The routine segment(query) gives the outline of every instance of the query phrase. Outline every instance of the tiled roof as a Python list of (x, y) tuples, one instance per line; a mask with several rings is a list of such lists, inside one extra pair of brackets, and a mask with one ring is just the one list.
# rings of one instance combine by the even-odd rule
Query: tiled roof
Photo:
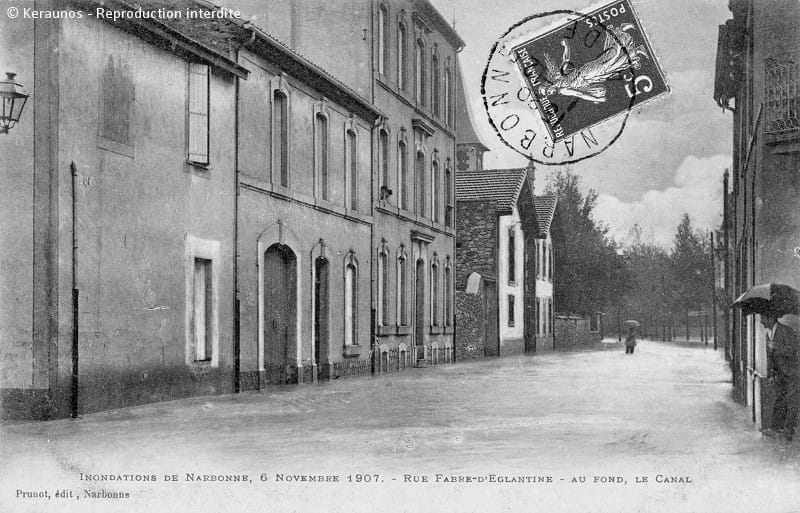
[(539, 234), (542, 237), (546, 237), (550, 229), (557, 203), (557, 197), (553, 195), (542, 195), (540, 196), (534, 196), (534, 202), (538, 226)]
[(502, 169), (471, 171), (461, 171), (456, 174), (456, 201), (465, 201), (493, 200), (497, 202), (497, 210), (503, 212), (510, 212), (512, 207), (516, 202), (527, 176), (527, 168), (514, 168), (510, 169)]

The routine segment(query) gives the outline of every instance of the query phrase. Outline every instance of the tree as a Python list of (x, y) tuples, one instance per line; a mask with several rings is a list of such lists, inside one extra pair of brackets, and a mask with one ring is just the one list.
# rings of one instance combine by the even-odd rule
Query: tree
[(592, 215), (596, 205), (597, 193), (591, 189), (585, 196), (580, 189), (580, 178), (568, 169), (556, 173), (548, 185), (548, 193), (556, 195), (558, 199), (551, 230), (555, 255), (555, 274), (558, 278), (554, 286), (554, 300), (559, 311), (567, 313), (580, 313), (585, 314), (619, 308), (621, 300), (630, 284), (624, 255), (618, 254), (618, 247), (608, 235), (608, 229), (595, 221)]
[(671, 285), (672, 297), (671, 305), (674, 312), (682, 312), (688, 309), (698, 309), (708, 301), (708, 285), (711, 281), (711, 272), (709, 254), (710, 249), (705, 235), (692, 227), (691, 220), (688, 214), (684, 213), (677, 230), (671, 255)]

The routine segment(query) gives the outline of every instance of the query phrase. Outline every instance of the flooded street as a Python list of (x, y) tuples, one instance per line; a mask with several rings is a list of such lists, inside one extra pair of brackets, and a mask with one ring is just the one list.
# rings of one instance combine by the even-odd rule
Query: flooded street
[[(729, 372), (721, 352), (699, 343), (642, 342), (630, 356), (619, 343), (605, 343), (587, 351), (530, 355), (411, 370), (385, 378), (353, 379), (253, 393), (188, 399), (87, 415), (81, 419), (4, 425), (0, 511), (242, 511), (455, 511), (559, 511), (788, 511), (800, 509), (798, 441), (793, 444), (762, 438), (748, 418), (748, 411), (730, 398)], [(50, 498), (19, 495), (47, 492)], [(102, 496), (128, 493), (126, 498)]]

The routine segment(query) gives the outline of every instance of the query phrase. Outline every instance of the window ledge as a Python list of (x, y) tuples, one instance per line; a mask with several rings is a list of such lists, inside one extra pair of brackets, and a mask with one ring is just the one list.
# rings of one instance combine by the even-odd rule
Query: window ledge
[(357, 345), (347, 345), (349, 346), (344, 346), (343, 351), (343, 356), (346, 358), (358, 357), (361, 353), (361, 346)]
[(454, 332), (454, 326), (450, 325), (449, 326), (445, 326), (444, 330), (444, 334), (453, 334)]
[(442, 326), (434, 325), (430, 327), (430, 334), (435, 335), (443, 334), (444, 333), (444, 329)]
[(101, 135), (97, 135), (97, 147), (117, 154), (131, 158), (135, 158), (135, 147), (131, 145), (112, 140)]
[(399, 325), (396, 327), (396, 331), (397, 335), (410, 335), (411, 331), (411, 326), (407, 325)]
[(396, 327), (394, 326), (385, 325), (383, 326), (378, 326), (377, 332), (377, 336), (390, 336), (395, 334), (396, 332)]

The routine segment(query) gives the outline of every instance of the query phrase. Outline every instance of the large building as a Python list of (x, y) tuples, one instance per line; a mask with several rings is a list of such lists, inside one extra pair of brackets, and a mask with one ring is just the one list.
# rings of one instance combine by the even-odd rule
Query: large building
[[(361, 18), (334, 2), (327, 24), (318, 25), (320, 17), (301, 16), (305, 2), (269, 3), (270, 14), (260, 19), (289, 42), (280, 41), (253, 23), (232, 19), (154, 21), (150, 19), (0, 19), (5, 44), (16, 49), (7, 63), (33, 94), (20, 123), (0, 139), (5, 162), (0, 184), (11, 195), (0, 207), (6, 221), (0, 225), (0, 346), (3, 416), (47, 418), (194, 395), (263, 388), (268, 385), (378, 373), (453, 361), (455, 242), (454, 160), (455, 58), (464, 43), (428, 2), (355, 3)], [(180, 0), (172, 8), (214, 10), (210, 3)], [(127, 3), (107, 1), (105, 8), (132, 9)], [(289, 26), (272, 10), (287, 7)], [(75, 0), (74, 8), (94, 8), (96, 2)], [(164, 7), (155, 1), (141, 7)]]
[(8, 65), (33, 94), (19, 124), (0, 137), (3, 164), (0, 186), (8, 198), (0, 203), (0, 349), (3, 416), (60, 416), (184, 396), (232, 391), (234, 360), (233, 320), (235, 181), (236, 81), (249, 73), (219, 47), (227, 47), (228, 34), (189, 39), (166, 32), (149, 20), (113, 23), (89, 17), (81, 19), (12, 19), (2, 16), (0, 26)]
[[(792, 0), (732, 0), (728, 3), (733, 16), (720, 29), (714, 97), (718, 105), (733, 112), (733, 164), (730, 173), (730, 191), (726, 201), (726, 216), (727, 258), (725, 287), (731, 300), (755, 284), (773, 282), (800, 288), (800, 275), (796, 272), (800, 242), (800, 206), (797, 201), (800, 190), (800, 114), (800, 64), (796, 61), (800, 47), (800, 29), (796, 22), (800, 17), (800, 4)], [(760, 327), (756, 316), (743, 316), (734, 308), (728, 328), (731, 336), (729, 351), (736, 397), (751, 408), (753, 421), (769, 425), (772, 395), (767, 374), (765, 331)]]
[(302, 1), (268, 2), (230, 0), (253, 22), (311, 61), (326, 63), (326, 68), (357, 94), (369, 100), (382, 114), (371, 135), (373, 172), (356, 185), (369, 194), (362, 209), (368, 216), (372, 234), (371, 251), (362, 257), (363, 263), (370, 262), (371, 275), (362, 271), (361, 278), (370, 281), (374, 318), (371, 348), (377, 358), (376, 372), (386, 372), (414, 365), (451, 361), (454, 335), (455, 201), (455, 87), (459, 79), (455, 58), (465, 44), (428, 0), (327, 2)]

